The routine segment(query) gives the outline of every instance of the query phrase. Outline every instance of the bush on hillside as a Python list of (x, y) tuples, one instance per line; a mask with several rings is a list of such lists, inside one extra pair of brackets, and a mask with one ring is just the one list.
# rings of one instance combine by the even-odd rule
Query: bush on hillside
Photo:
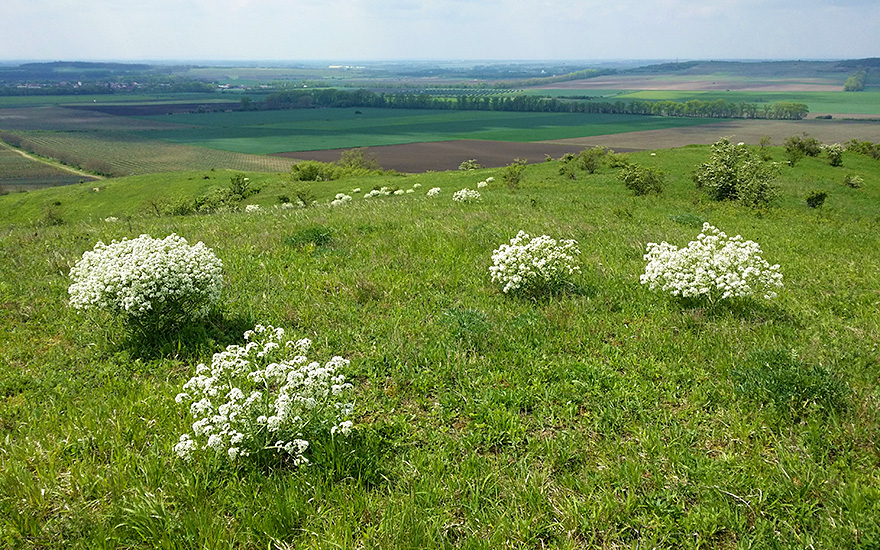
[(751, 207), (767, 206), (776, 196), (778, 191), (773, 181), (778, 174), (778, 165), (765, 162), (744, 143), (732, 144), (726, 137), (712, 145), (712, 155), (709, 161), (700, 165), (692, 175), (697, 187), (706, 190), (712, 199), (720, 201), (727, 200), (737, 201)]
[(627, 164), (618, 174), (618, 180), (622, 182), (626, 188), (632, 191), (637, 195), (662, 194), (665, 184), (666, 175), (662, 170), (652, 167), (648, 167), (636, 164)]

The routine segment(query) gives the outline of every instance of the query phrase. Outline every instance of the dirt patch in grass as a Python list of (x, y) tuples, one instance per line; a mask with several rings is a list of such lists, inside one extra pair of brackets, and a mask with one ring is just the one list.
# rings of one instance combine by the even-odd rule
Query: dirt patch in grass
[[(528, 143), (473, 140), (455, 140), (454, 141), (428, 142), (398, 145), (365, 147), (367, 154), (372, 155), (383, 168), (409, 173), (455, 170), (464, 160), (475, 159), (485, 167), (497, 167), (509, 165), (516, 158), (526, 158), (530, 163), (543, 162), (547, 155), (557, 159), (567, 152), (577, 153), (584, 147), (572, 142), (538, 142)], [(344, 148), (327, 150), (280, 153), (274, 155), (290, 158), (328, 162), (338, 161)]]

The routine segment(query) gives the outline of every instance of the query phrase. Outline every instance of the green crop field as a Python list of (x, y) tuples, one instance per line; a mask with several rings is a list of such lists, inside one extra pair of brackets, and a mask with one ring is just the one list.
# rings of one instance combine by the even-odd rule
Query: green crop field
[[(279, 199), (303, 188), (260, 173), (248, 173), (262, 189), (235, 211), (197, 215), (157, 215), (144, 201), (194, 197), (230, 183), (230, 172), (204, 171), (134, 177), (82, 185), (1, 196), (0, 234), (0, 546), (11, 548), (474, 548), (478, 549), (683, 548), (862, 549), (880, 546), (880, 271), (880, 173), (877, 160), (847, 152), (840, 168), (819, 157), (780, 168), (778, 201), (760, 210), (713, 200), (694, 186), (690, 173), (711, 154), (706, 145), (626, 154), (629, 162), (663, 170), (668, 184), (659, 195), (635, 196), (618, 180), (620, 169), (604, 164), (593, 174), (561, 175), (559, 161), (528, 165), (517, 188), (504, 185), (504, 168), (308, 183), (317, 203), (301, 209), (278, 209)], [(284, 328), (289, 339), (311, 338), (310, 360), (347, 357), (343, 372), (353, 387), (352, 435), (309, 434), (308, 464), (208, 454), (184, 460), (173, 451), (181, 435), (194, 429), (191, 408), (174, 400), (196, 369), (259, 323)], [(174, 233), (209, 247), (223, 263), (223, 292), (211, 315), (180, 330), (132, 336), (115, 316), (102, 311), (77, 311), (69, 305), (70, 268), (99, 242)], [(776, 299), (678, 300), (640, 284), (646, 245), (665, 241), (682, 247), (697, 237), (703, 221), (761, 245), (763, 258), (780, 266), (785, 285)], [(579, 270), (553, 292), (507, 295), (489, 275), (493, 252), (519, 231), (577, 241)], [(453, 192), (491, 177), (478, 204), (454, 203)], [(382, 185), (405, 190), (401, 196), (364, 198), (365, 191)], [(824, 206), (811, 209), (803, 198), (813, 190), (828, 193)], [(342, 207), (328, 205), (337, 192), (354, 197)], [(861, 177), (860, 186), (843, 185), (847, 173)], [(782, 161), (782, 148), (769, 149), (774, 161)]]
[(524, 142), (587, 136), (633, 131), (693, 126), (710, 122), (704, 119), (666, 118), (629, 115), (594, 115), (584, 114), (411, 110), (349, 108), (345, 109), (327, 109), (186, 114), (143, 118), (180, 124), (181, 128), (144, 132), (152, 139), (253, 154), (398, 144), (459, 139), (477, 139)]

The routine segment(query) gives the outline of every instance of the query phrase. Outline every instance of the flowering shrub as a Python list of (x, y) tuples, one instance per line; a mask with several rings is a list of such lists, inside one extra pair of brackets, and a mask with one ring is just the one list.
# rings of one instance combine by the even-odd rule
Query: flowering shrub
[(845, 148), (842, 144), (838, 143), (827, 145), (822, 145), (821, 148), (825, 153), (831, 166), (842, 166), (843, 162), (842, 158)]
[(256, 213), (261, 211), (261, 207), (259, 205), (253, 204), (248, 204), (250, 205), (246, 205), (245, 210), (246, 213)]
[(83, 310), (100, 309), (122, 316), (131, 328), (146, 330), (169, 327), (186, 320), (204, 317), (219, 298), (222, 287), (222, 262), (201, 241), (191, 247), (183, 237), (172, 234), (163, 239), (153, 239), (147, 234), (131, 240), (113, 241), (109, 246), (99, 241), (92, 251), (87, 251), (71, 270), (70, 277), (73, 281), (68, 290), (72, 307)]
[(284, 341), (285, 329), (258, 325), (254, 329), (244, 333), (245, 346), (231, 345), (222, 352), (214, 355), (210, 366), (198, 364), (195, 375), (183, 385), (183, 392), (175, 396), (176, 403), (187, 405), (193, 418), (192, 432), (181, 435), (173, 450), (178, 457), (189, 460), (198, 452), (215, 453), (232, 461), (241, 457), (284, 454), (296, 465), (307, 463), (306, 452), (310, 444), (308, 438), (326, 433), (348, 435), (352, 428), (352, 422), (346, 419), (354, 408), (348, 396), (352, 387), (338, 370), (347, 366), (349, 361), (337, 356), (322, 365), (305, 357), (311, 345), (311, 340)]
[(546, 235), (534, 238), (520, 230), (515, 237), (510, 240), (510, 245), (502, 244), (492, 255), (493, 264), (489, 269), (493, 282), (501, 283), (503, 292), (522, 291), (534, 292), (552, 289), (562, 284), (568, 276), (580, 271), (577, 257), (580, 253), (577, 241), (573, 240), (558, 241)]
[(364, 198), (370, 198), (382, 196), (388, 196), (392, 195), (393, 191), (387, 187), (384, 186), (379, 189), (374, 189), (364, 195)]
[(428, 197), (435, 197), (439, 195), (441, 191), (441, 188), (437, 187), (436, 187), (429, 189), (429, 190), (426, 195)]
[(452, 199), (454, 201), (464, 203), (480, 202), (482, 200), (482, 196), (478, 191), (466, 188), (454, 192)]
[(343, 193), (338, 193), (333, 201), (331, 201), (330, 206), (336, 207), (337, 206), (341, 206), (346, 204), (352, 201), (352, 197)]
[(709, 161), (700, 165), (692, 176), (697, 187), (706, 189), (712, 199), (720, 201), (725, 200), (735, 200), (749, 207), (760, 207), (771, 203), (779, 191), (772, 181), (778, 176), (779, 168), (776, 164), (763, 162), (759, 156), (743, 142), (733, 145), (728, 139), (724, 138), (712, 145), (712, 156)]
[(759, 245), (752, 241), (744, 241), (740, 235), (731, 238), (708, 223), (704, 223), (703, 228), (696, 241), (691, 241), (686, 248), (680, 249), (668, 243), (649, 243), (644, 258), (648, 263), (639, 281), (653, 290), (659, 289), (678, 297), (705, 297), (712, 302), (737, 297), (749, 297), (760, 291), (765, 299), (774, 299), (777, 295), (775, 290), (783, 287), (779, 265), (771, 265), (761, 257), (762, 251)]
[(478, 181), (477, 187), (478, 189), (485, 188), (488, 186), (488, 182), (484, 180), (479, 182)]

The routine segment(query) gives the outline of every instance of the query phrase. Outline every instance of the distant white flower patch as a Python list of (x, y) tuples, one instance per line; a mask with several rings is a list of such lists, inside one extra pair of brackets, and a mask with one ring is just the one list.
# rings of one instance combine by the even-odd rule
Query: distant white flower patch
[(464, 203), (473, 203), (482, 201), (482, 195), (477, 191), (469, 188), (465, 188), (455, 192), (452, 197), (452, 200), (457, 202)]
[(352, 201), (352, 197), (342, 193), (338, 193), (333, 201), (331, 201), (330, 206), (335, 207), (344, 205)]

